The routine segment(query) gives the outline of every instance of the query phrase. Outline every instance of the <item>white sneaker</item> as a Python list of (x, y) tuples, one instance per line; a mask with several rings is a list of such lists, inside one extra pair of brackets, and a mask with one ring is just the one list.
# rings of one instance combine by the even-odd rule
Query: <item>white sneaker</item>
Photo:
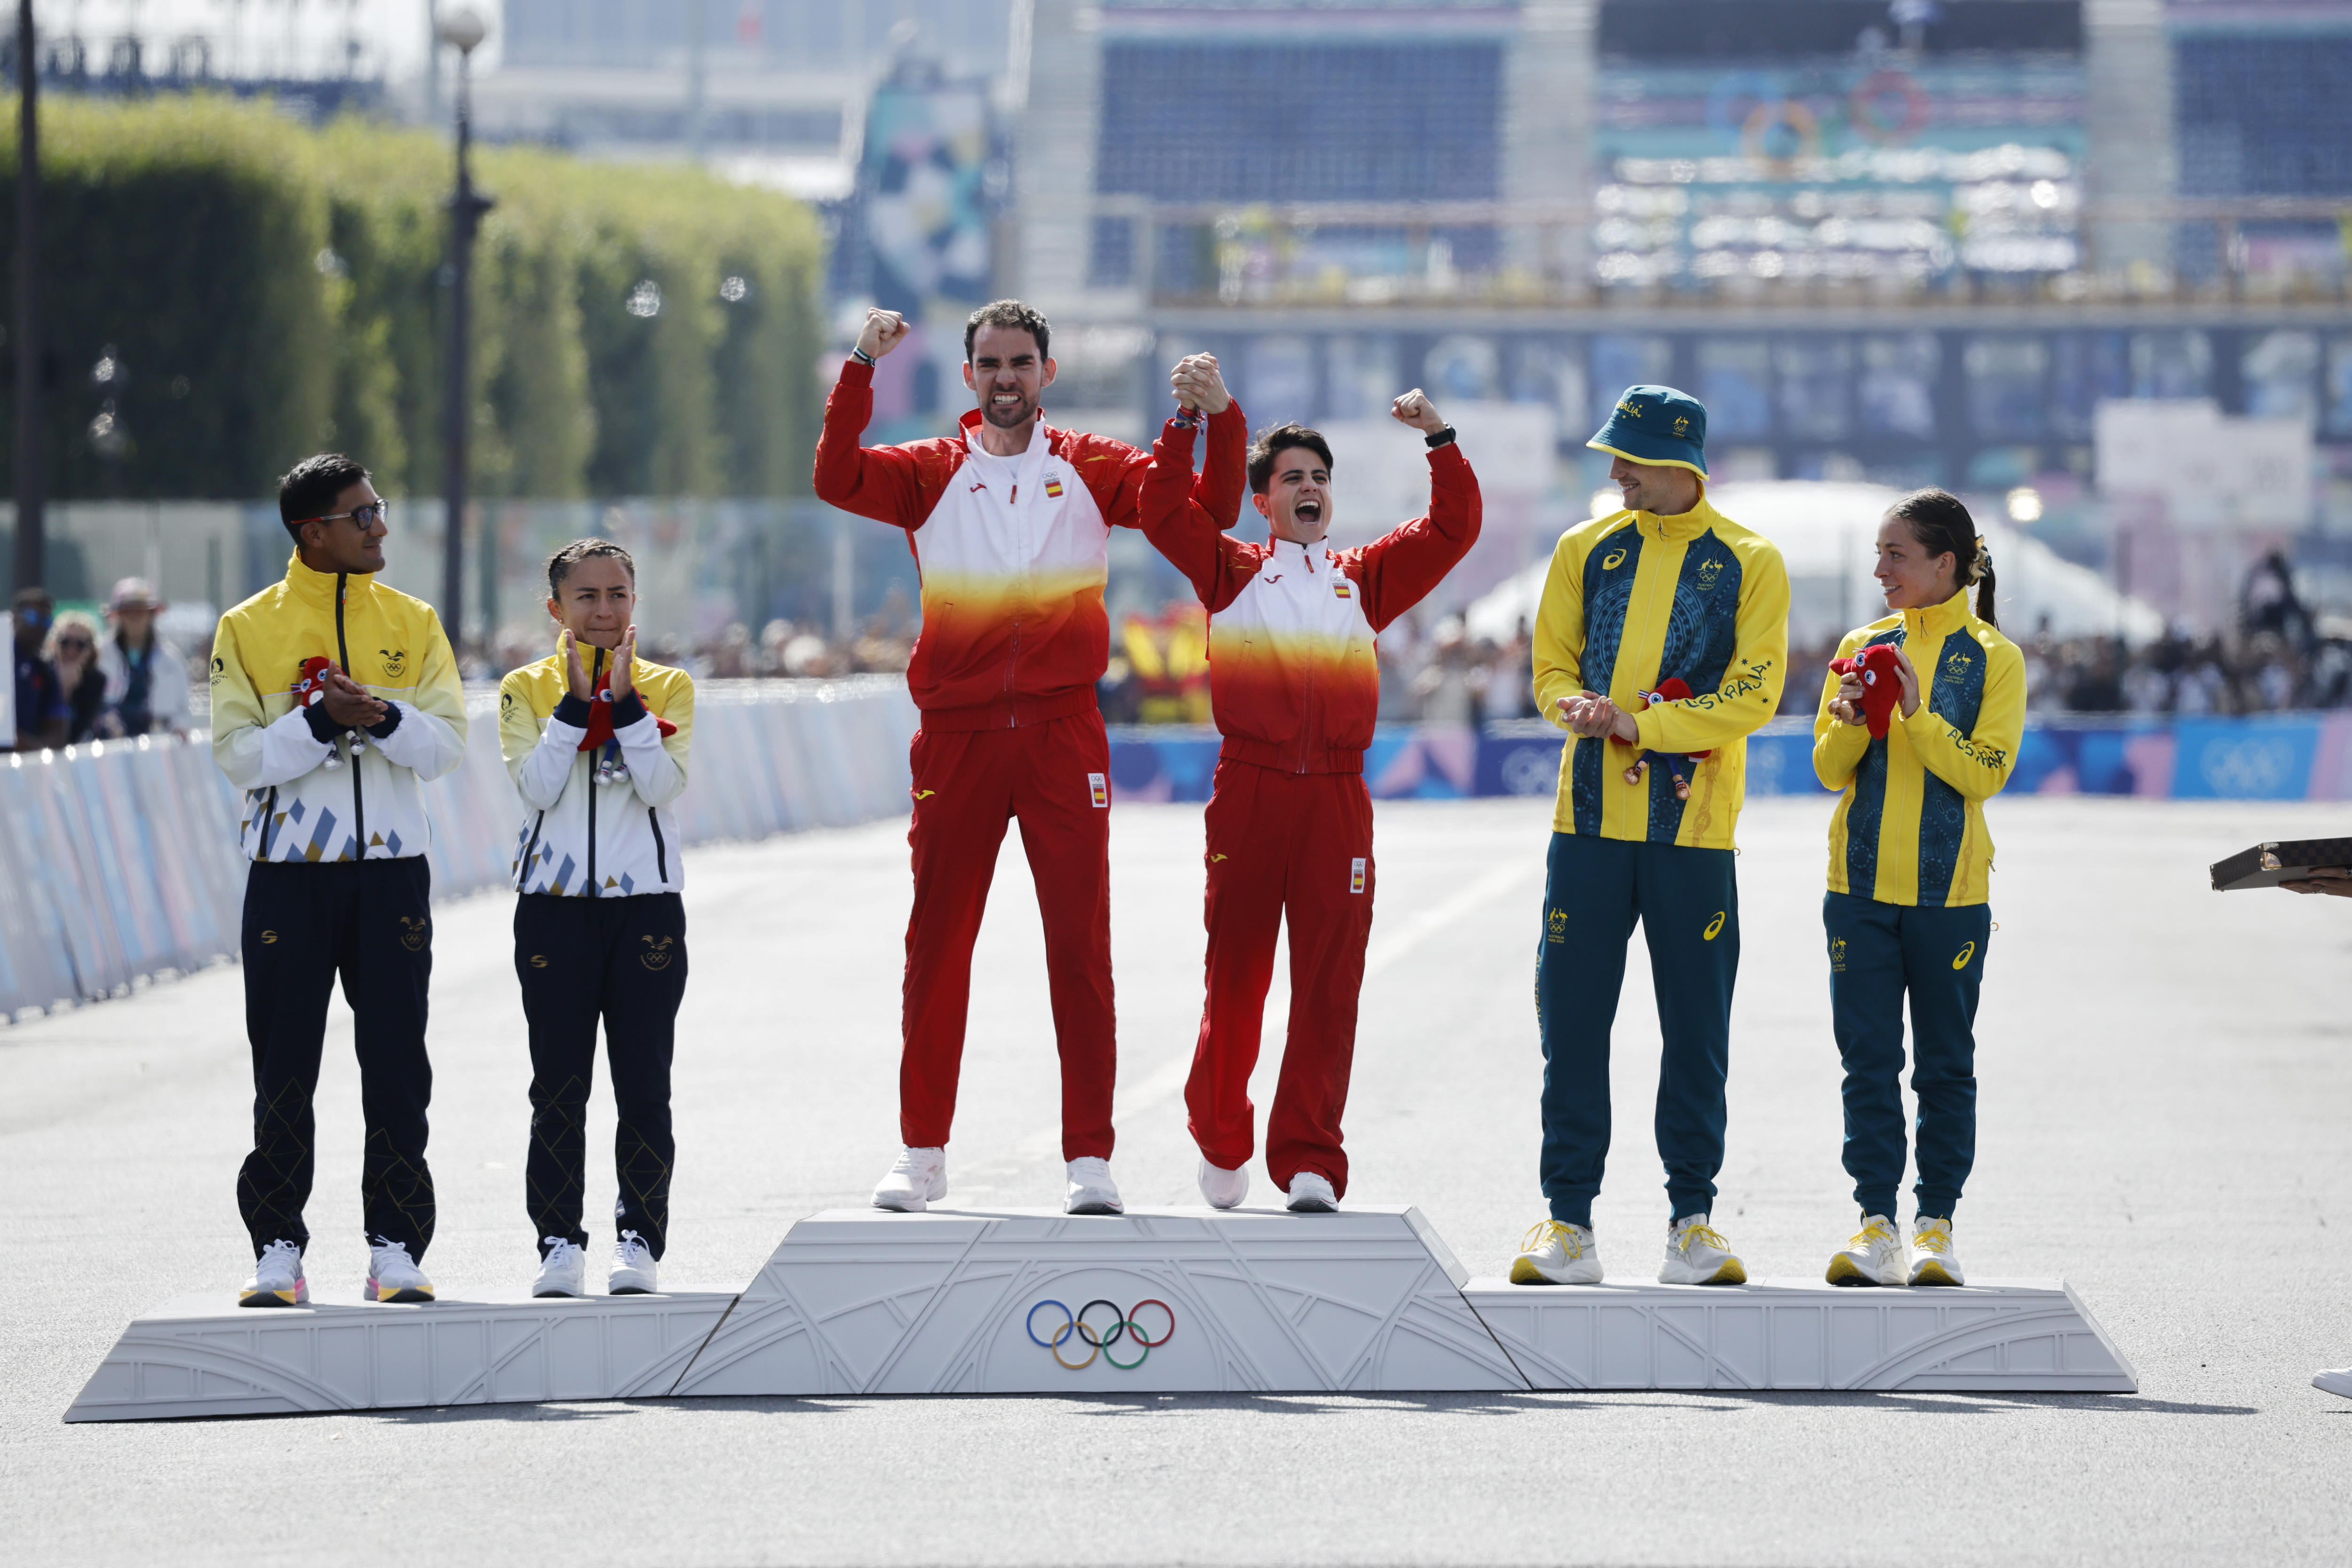
[(1907, 1283), (1907, 1260), (1897, 1229), (1890, 1218), (1879, 1215), (1864, 1215), (1862, 1229), (1829, 1262), (1825, 1277), (1829, 1284), (1843, 1286), (1900, 1286)]
[(1232, 1170), (1217, 1167), (1204, 1157), (1200, 1163), (1198, 1183), (1204, 1200), (1213, 1208), (1227, 1210), (1236, 1207), (1246, 1195), (1250, 1183), (1246, 1166)]
[(268, 1308), (306, 1305), (310, 1299), (299, 1245), (280, 1239), (266, 1246), (257, 1260), (254, 1274), (239, 1291), (239, 1307)]
[(371, 1245), (369, 1273), (362, 1296), (365, 1301), (401, 1303), (430, 1302), (435, 1300), (435, 1288), (408, 1253), (404, 1243), (394, 1242), (378, 1236)]
[(904, 1147), (897, 1161), (874, 1191), (872, 1202), (877, 1208), (906, 1213), (924, 1213), (929, 1203), (942, 1200), (947, 1194), (943, 1147)]
[(1522, 1241), (1522, 1249), (1511, 1266), (1509, 1279), (1513, 1284), (1530, 1285), (1549, 1284), (1566, 1285), (1601, 1283), (1603, 1274), (1592, 1231), (1587, 1227), (1549, 1219), (1532, 1228)]
[(578, 1298), (586, 1295), (584, 1281), (585, 1258), (583, 1249), (565, 1238), (551, 1236), (542, 1239), (547, 1249), (530, 1291), (534, 1298)]
[(1329, 1180), (1318, 1172), (1300, 1171), (1294, 1177), (1288, 1189), (1286, 1206), (1289, 1211), (1297, 1213), (1320, 1213), (1336, 1212), (1339, 1202)]
[(1708, 1225), (1709, 1215), (1689, 1215), (1673, 1224), (1658, 1279), (1662, 1284), (1739, 1284), (1747, 1281), (1743, 1264), (1729, 1249), (1727, 1240)]
[(1964, 1286), (1966, 1277), (1954, 1250), (1951, 1223), (1948, 1218), (1920, 1217), (1915, 1218), (1911, 1240), (1912, 1257), (1907, 1282), (1913, 1286)]
[(2311, 1380), (2312, 1385), (2323, 1391), (2352, 1399), (2352, 1365), (2343, 1368), (2324, 1370), (2315, 1375)]
[(1068, 1184), (1065, 1207), (1066, 1213), (1074, 1215), (1122, 1215), (1123, 1204), (1105, 1158), (1087, 1156), (1067, 1162), (1066, 1172)]
[(649, 1247), (635, 1230), (622, 1231), (615, 1246), (614, 1263), (608, 1278), (608, 1293), (614, 1295), (651, 1294), (658, 1291), (658, 1267)]

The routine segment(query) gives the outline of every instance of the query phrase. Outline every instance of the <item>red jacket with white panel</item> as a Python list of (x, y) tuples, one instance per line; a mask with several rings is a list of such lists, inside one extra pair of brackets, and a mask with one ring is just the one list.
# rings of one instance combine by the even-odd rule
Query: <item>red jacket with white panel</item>
[[(929, 729), (961, 730), (1012, 727), (1091, 711), (1109, 655), (1105, 601), (1110, 527), (1138, 527), (1139, 492), (1150, 455), (1111, 438), (1034, 425), (1029, 450), (1013, 457), (994, 457), (979, 444), (980, 411), (966, 412), (958, 435), (869, 449), (857, 444), (873, 410), (872, 366), (848, 361), (828, 402), (814, 466), (814, 493), (831, 506), (904, 528), (920, 570), (922, 623), (908, 673), (910, 692)], [(1233, 527), (1245, 480), (1246, 423), (1237, 404), (1215, 418), (1198, 499), (1214, 526)]]
[(1454, 443), (1429, 452), (1433, 493), (1429, 516), (1403, 524), (1375, 542), (1342, 551), (1276, 539), (1248, 544), (1223, 532), (1192, 496), (1192, 429), (1171, 419), (1157, 442), (1141, 492), (1141, 526), (1155, 546), (1191, 580), (1210, 615), (1211, 693), (1214, 721), (1223, 735), (1222, 758), (1295, 773), (1360, 773), (1378, 715), (1379, 682), (1375, 636), (1426, 595), (1474, 545), (1481, 527), (1481, 498), (1474, 472)]

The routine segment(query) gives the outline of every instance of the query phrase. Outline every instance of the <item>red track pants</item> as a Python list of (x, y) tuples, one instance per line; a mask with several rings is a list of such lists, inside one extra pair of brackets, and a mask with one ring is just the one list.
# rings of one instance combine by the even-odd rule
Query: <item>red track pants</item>
[(1107, 737), (1098, 713), (1091, 711), (1015, 728), (918, 733), (911, 747), (913, 904), (907, 937), (900, 1086), (902, 1142), (917, 1148), (946, 1145), (953, 1118), (967, 1019), (972, 953), (1006, 824), (1017, 817), (1041, 907), (1052, 1008), (1062, 1069), (1064, 1157), (1110, 1156), (1116, 1054), (1108, 904), (1108, 767)]
[(1349, 1173), (1340, 1124), (1349, 1080), (1359, 998), (1373, 904), (1372, 808), (1360, 774), (1291, 774), (1234, 760), (1220, 760), (1207, 812), (1206, 1001), (1186, 1095), (1191, 1132), (1206, 1159), (1223, 1169), (1241, 1168), (1253, 1155), (1253, 1105), (1246, 1092), (1258, 1051), (1278, 929), (1287, 914), (1292, 993), (1286, 1044), (1267, 1131), (1267, 1167), (1277, 1186), (1285, 1190), (1299, 1170), (1318, 1171), (1343, 1196)]

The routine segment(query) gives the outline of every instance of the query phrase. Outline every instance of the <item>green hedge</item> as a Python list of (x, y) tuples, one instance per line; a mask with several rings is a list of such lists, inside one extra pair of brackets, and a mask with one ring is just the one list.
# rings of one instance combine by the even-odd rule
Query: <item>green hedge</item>
[[(51, 494), (228, 499), (269, 494), (276, 476), (307, 452), (338, 446), (369, 464), (390, 492), (440, 493), (448, 146), (436, 135), (349, 118), (313, 131), (265, 107), (207, 95), (124, 103), (56, 96), (43, 100), (45, 315), (51, 361)], [(804, 491), (820, 410), (814, 381), (821, 243), (814, 218), (799, 203), (674, 166), (595, 165), (541, 149), (482, 149), (476, 179), (499, 203), (483, 224), (475, 273), (474, 489), (481, 497), (778, 496)], [(130, 447), (111, 467), (92, 448), (88, 427), (100, 404), (89, 370), (110, 342), (131, 377), (119, 402)], [(0, 148), (0, 262), (14, 252), (14, 107)], [(646, 283), (659, 294), (655, 314), (627, 308)], [(12, 418), (13, 381), (0, 376), (0, 417)], [(0, 449), (0, 494), (13, 482)]]

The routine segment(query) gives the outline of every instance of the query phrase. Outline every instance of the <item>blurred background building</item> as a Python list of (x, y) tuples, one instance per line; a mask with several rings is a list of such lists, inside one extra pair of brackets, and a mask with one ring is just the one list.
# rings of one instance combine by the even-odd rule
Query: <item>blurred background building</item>
[[(2268, 609), (2284, 584), (2301, 671), (2352, 628), (2352, 2), (2281, 0), (504, 0), (476, 68), (479, 133), (633, 166), (699, 163), (741, 190), (787, 193), (813, 206), (823, 226), (821, 382), (869, 303), (908, 311), (919, 335), (877, 378), (879, 437), (944, 430), (961, 406), (960, 321), (981, 299), (1018, 293), (1055, 321), (1055, 420), (1140, 440), (1164, 408), (1167, 361), (1213, 349), (1256, 423), (1297, 417), (1325, 427), (1339, 452), (1343, 539), (1420, 510), (1423, 465), (1382, 415), (1396, 391), (1424, 385), (1460, 429), (1489, 496), (1488, 537), (1423, 628), (1479, 601), (1503, 657), (1510, 582), (1588, 510), (1606, 465), (1581, 443), (1624, 384), (1669, 381), (1707, 402), (1713, 466), (1730, 484), (1812, 483), (1829, 531), (1815, 618), (1849, 619), (1868, 597), (1851, 545), (1885, 488), (1938, 483), (1961, 492), (2042, 580), (2069, 582), (2053, 636), (2106, 634), (2117, 670), (2168, 626), (2188, 641), (2285, 633)], [(314, 120), (343, 110), (440, 124), (451, 61), (432, 52), (426, 0), (50, 0), (44, 78), (68, 93), (146, 95), (206, 84), (268, 94)], [(698, 533), (768, 565), (703, 574), (718, 596), (692, 633), (785, 619), (841, 642), (912, 586), (903, 560), (789, 494), (751, 496)], [(1119, 540), (1114, 603), (1149, 620), (1181, 591), (1139, 539)], [(562, 532), (585, 505), (659, 509), (677, 501), (592, 488), (522, 534)]]

